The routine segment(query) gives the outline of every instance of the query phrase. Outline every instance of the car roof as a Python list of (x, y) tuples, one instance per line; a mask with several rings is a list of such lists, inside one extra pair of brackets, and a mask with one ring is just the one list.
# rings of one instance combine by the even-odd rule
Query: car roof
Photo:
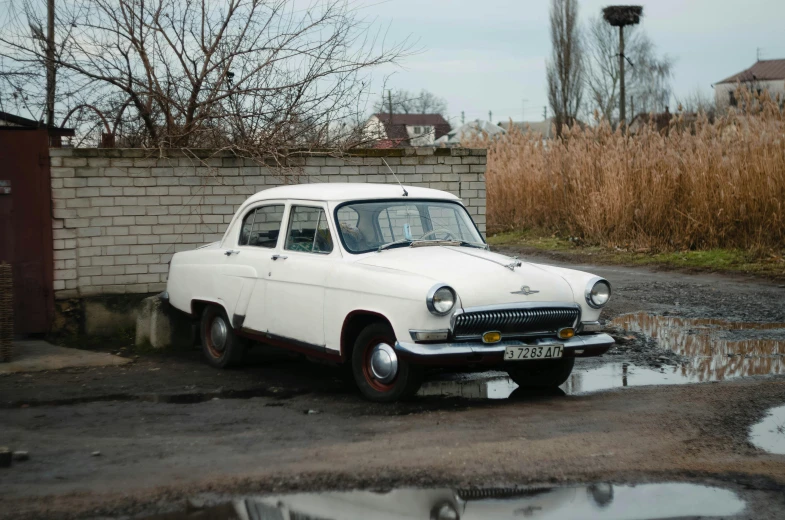
[(422, 187), (404, 186), (408, 193), (408, 197), (404, 196), (401, 186), (393, 184), (343, 183), (311, 183), (309, 184), (289, 185), (271, 188), (258, 192), (250, 197), (246, 203), (274, 199), (293, 199), (323, 201), (344, 201), (378, 199), (427, 199), (460, 200), (457, 196), (445, 191)]

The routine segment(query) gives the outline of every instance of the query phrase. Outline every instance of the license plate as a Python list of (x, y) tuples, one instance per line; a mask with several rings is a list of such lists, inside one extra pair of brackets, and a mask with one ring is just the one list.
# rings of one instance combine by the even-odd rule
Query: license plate
[(525, 360), (561, 358), (563, 349), (562, 345), (539, 345), (537, 346), (509, 346), (505, 348), (505, 360), (512, 361)]

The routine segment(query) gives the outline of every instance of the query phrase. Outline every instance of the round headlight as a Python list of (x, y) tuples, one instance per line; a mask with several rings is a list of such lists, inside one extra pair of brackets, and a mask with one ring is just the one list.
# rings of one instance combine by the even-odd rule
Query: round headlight
[(425, 302), (430, 312), (436, 315), (444, 315), (450, 312), (456, 304), (456, 295), (453, 289), (444, 285), (437, 285), (430, 290)]
[(611, 289), (610, 285), (606, 280), (595, 278), (590, 281), (586, 291), (586, 300), (589, 305), (594, 308), (599, 308), (605, 305), (609, 300), (611, 293)]

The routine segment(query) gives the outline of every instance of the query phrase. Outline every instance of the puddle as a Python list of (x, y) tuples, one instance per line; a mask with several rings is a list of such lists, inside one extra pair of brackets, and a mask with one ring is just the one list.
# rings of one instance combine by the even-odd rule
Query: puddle
[[(560, 389), (565, 394), (580, 394), (630, 386), (685, 384), (715, 381), (755, 375), (785, 374), (785, 340), (753, 336), (764, 335), (778, 337), (778, 330), (785, 339), (785, 323), (730, 322), (716, 319), (693, 319), (636, 313), (621, 316), (611, 321), (612, 325), (633, 332), (638, 332), (657, 339), (660, 345), (684, 357), (686, 362), (678, 365), (664, 365), (658, 369), (637, 366), (629, 363), (612, 362), (590, 369), (581, 369), (579, 361), (569, 379)], [(528, 390), (520, 389), (504, 372), (487, 372), (479, 374), (444, 376), (440, 379), (426, 381), (418, 395), (488, 399), (524, 398), (542, 395)]]
[(693, 319), (636, 313), (621, 316), (611, 321), (611, 325), (633, 332), (639, 332), (659, 340), (659, 345), (690, 359), (681, 368), (681, 375), (691, 381), (712, 381), (747, 376), (785, 373), (785, 339), (774, 339), (763, 337), (755, 337), (754, 331), (768, 331), (785, 330), (785, 323), (756, 323), (732, 322), (714, 319)]
[(647, 484), (636, 486), (620, 486), (606, 483), (585, 486), (522, 488), (425, 489), (403, 488), (380, 492), (364, 491), (309, 493), (248, 497), (222, 502), (216, 505), (195, 510), (193, 506), (186, 511), (145, 517), (145, 520), (181, 520), (198, 518), (216, 520), (265, 520), (269, 519), (290, 520), (421, 519), (448, 520), (497, 519), (522, 518), (540, 520), (548, 519), (571, 520), (640, 520), (691, 517), (724, 517), (737, 515), (744, 510), (745, 504), (734, 492), (724, 489), (684, 483)]
[[(116, 401), (127, 402), (132, 401), (156, 403), (181, 404), (196, 404), (218, 399), (250, 399), (258, 397), (268, 397), (278, 399), (288, 399), (308, 392), (304, 389), (285, 389), (278, 387), (258, 387), (249, 389), (231, 390), (221, 390), (210, 392), (167, 394), (144, 393), (138, 394), (121, 393), (58, 399), (52, 400), (29, 400), (0, 403), (0, 409), (9, 408), (44, 406), (61, 406), (100, 402), (112, 402)], [(267, 406), (276, 406), (276, 404), (268, 404)]]
[(750, 428), (750, 441), (756, 446), (761, 449), (774, 454), (785, 454), (785, 406), (782, 406), (770, 409), (768, 415), (761, 421)]

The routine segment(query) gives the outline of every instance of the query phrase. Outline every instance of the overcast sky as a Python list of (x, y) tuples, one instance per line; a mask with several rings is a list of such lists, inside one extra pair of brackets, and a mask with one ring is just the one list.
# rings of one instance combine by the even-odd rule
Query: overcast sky
[[(521, 119), (523, 99), (526, 120), (542, 119), (543, 107), (547, 104), (545, 70), (545, 61), (550, 52), (548, 17), (549, 0), (362, 0), (364, 15), (375, 17), (379, 23), (390, 24), (390, 37), (400, 39), (410, 36), (419, 42), (422, 52), (403, 61), (402, 67), (382, 72), (395, 74), (388, 80), (391, 87), (412, 90), (427, 89), (447, 99), (452, 123), (459, 122), (463, 110), (467, 120), (488, 117), (488, 111), (493, 110), (493, 120)], [(674, 97), (684, 96), (698, 88), (713, 97), (712, 84), (754, 64), (758, 47), (763, 59), (785, 58), (785, 0), (638, 0), (644, 7), (643, 26), (659, 51), (676, 58), (674, 83)], [(601, 12), (601, 8), (612, 4), (608, 1), (580, 0), (580, 15), (583, 21)]]

